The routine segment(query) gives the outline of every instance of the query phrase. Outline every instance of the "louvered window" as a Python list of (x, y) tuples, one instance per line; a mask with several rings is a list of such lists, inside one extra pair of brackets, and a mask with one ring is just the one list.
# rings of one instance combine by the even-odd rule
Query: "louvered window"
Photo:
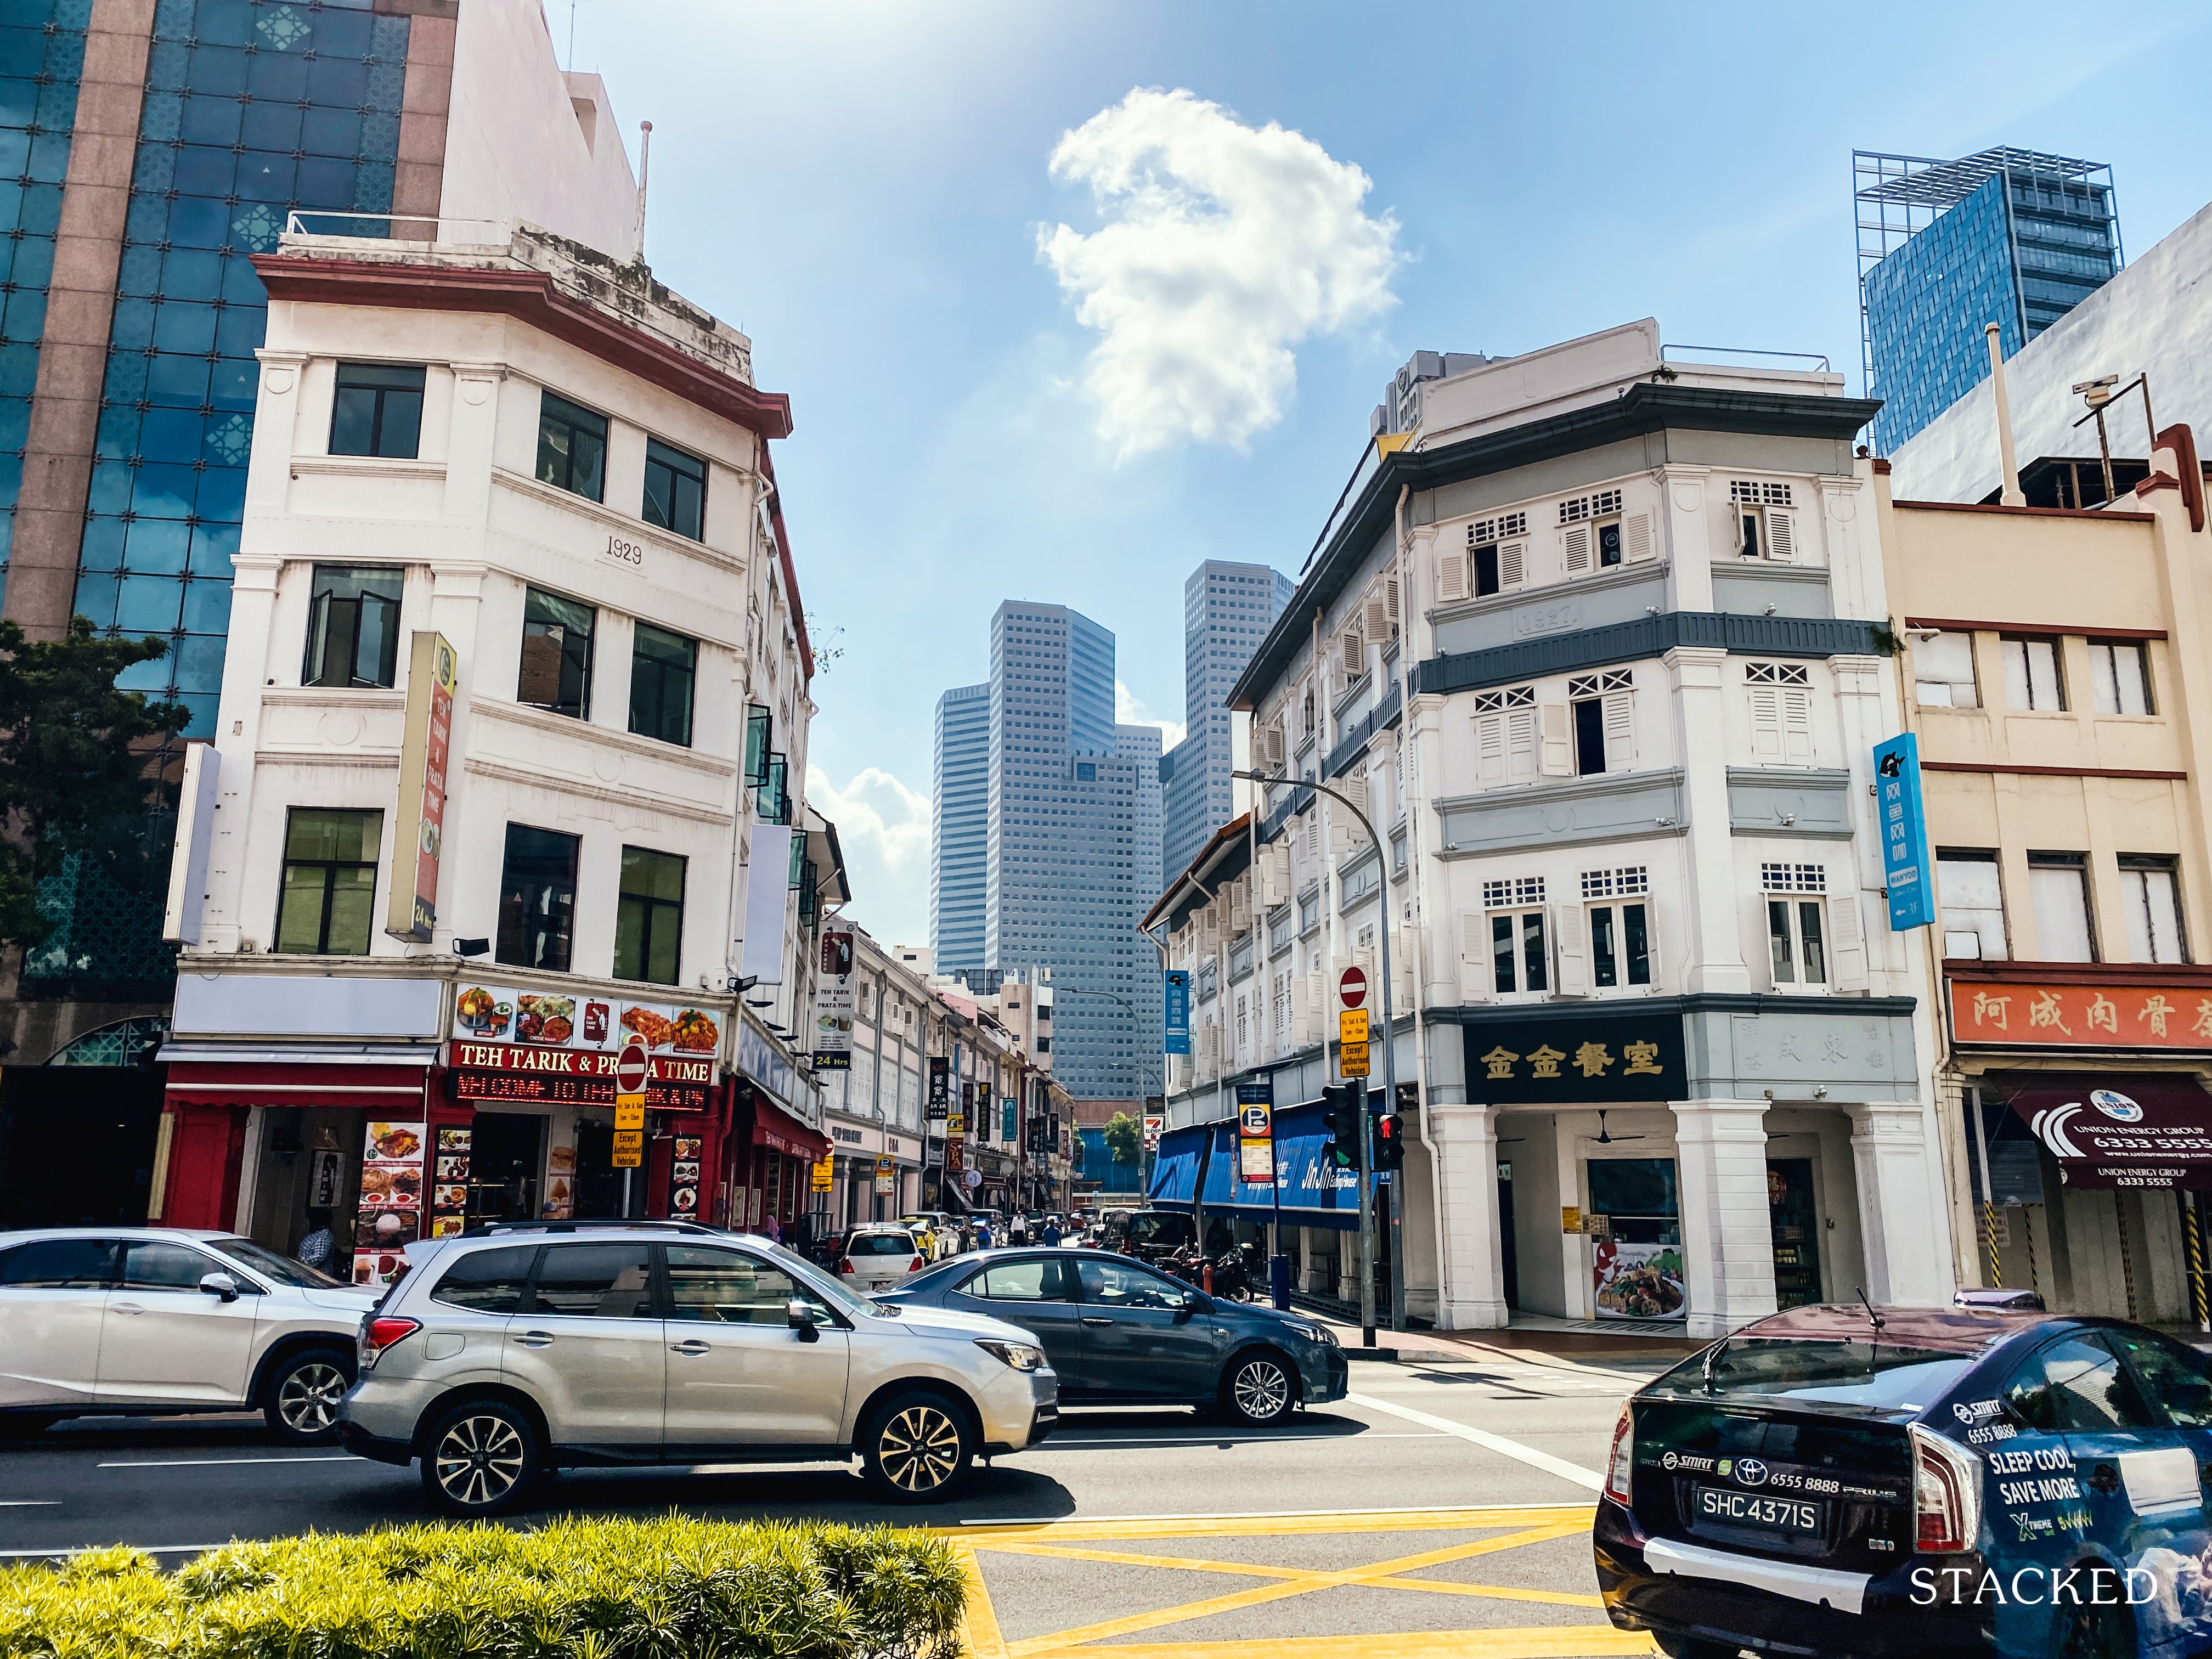
[(1751, 664), (1747, 666), (1747, 691), (1750, 714), (1752, 759), (1759, 764), (1810, 765), (1814, 758), (1809, 673), (1802, 664)]
[(1574, 771), (1580, 775), (1631, 769), (1633, 763), (1633, 671), (1614, 670), (1569, 680), (1569, 696), (1572, 719)]
[(1474, 719), (1479, 786), (1485, 787), (1530, 781), (1537, 775), (1539, 753), (1539, 714), (1533, 686), (1478, 694)]
[(1730, 483), (1731, 501), (1738, 523), (1740, 556), (1787, 562), (1794, 557), (1794, 524), (1792, 487), (1785, 483), (1734, 480)]

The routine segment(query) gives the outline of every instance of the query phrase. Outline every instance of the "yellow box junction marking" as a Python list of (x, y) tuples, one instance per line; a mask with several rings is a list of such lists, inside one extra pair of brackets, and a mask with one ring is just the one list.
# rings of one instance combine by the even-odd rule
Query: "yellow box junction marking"
[[(1648, 1638), (1601, 1624), (1164, 1644), (1131, 1644), (1116, 1638), (1334, 1588), (1355, 1585), (1511, 1602), (1602, 1608), (1599, 1596), (1418, 1577), (1423, 1569), (1588, 1533), (1595, 1511), (1584, 1504), (1496, 1508), (1025, 1522), (939, 1529), (957, 1540), (969, 1583), (963, 1637), (975, 1659), (1563, 1659), (1566, 1656), (1650, 1655), (1658, 1651)], [(1079, 1560), (1176, 1571), (1206, 1572), (1274, 1581), (1235, 1592), (1011, 1642), (1003, 1636), (981, 1570), (983, 1553)], [(1453, 1529), (1491, 1529), (1493, 1535), (1351, 1568), (1311, 1569), (1089, 1547), (1085, 1545), (1166, 1539), (1281, 1537)]]

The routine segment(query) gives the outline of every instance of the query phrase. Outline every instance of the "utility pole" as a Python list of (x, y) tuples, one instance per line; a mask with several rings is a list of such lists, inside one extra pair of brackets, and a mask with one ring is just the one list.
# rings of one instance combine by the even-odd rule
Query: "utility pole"
[[(1383, 1090), (1381, 1097), (1385, 1111), (1394, 1109), (1396, 1095), (1390, 946), (1392, 895), (1384, 847), (1364, 809), (1343, 793), (1317, 782), (1240, 769), (1231, 775), (1267, 786), (1282, 786), (1327, 795), (1349, 810), (1360, 823), (1376, 850), (1379, 885), (1382, 1044), (1383, 1051)], [(1376, 1346), (1376, 1301), (1375, 1282), (1376, 1244), (1371, 1133), (1363, 1132), (1358, 1139), (1359, 1302), (1363, 1347)], [(1255, 811), (1266, 801), (1264, 787)]]

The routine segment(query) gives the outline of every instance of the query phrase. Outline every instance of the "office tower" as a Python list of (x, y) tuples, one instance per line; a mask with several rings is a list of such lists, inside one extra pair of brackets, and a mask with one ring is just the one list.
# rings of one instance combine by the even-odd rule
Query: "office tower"
[(1293, 582), (1268, 566), (1207, 560), (1188, 577), (1185, 592), (1186, 736), (1160, 766), (1164, 817), (1163, 884), (1179, 876), (1215, 830), (1232, 817), (1234, 761), (1226, 696), (1295, 590)]
[(940, 696), (936, 710), (930, 905), (931, 957), (937, 971), (963, 976), (980, 988), (985, 960), (985, 914), (990, 759), (991, 684), (987, 683), (950, 690)]
[(2105, 164), (2001, 146), (1954, 161), (1854, 151), (1853, 161), (1866, 392), (1884, 403), (1871, 428), (1876, 453), (1890, 454), (1988, 375), (1985, 325), (1997, 323), (2002, 352), (2008, 359), (2115, 274), (2123, 260), (2110, 167)]
[[(953, 896), (982, 893), (981, 985), (994, 986), (1002, 973), (1036, 965), (1052, 970), (1054, 1074), (1079, 1098), (1136, 1098), (1156, 1085), (1159, 985), (1156, 955), (1134, 927), (1158, 890), (1158, 729), (1114, 724), (1115, 640), (1109, 631), (1064, 606), (1008, 601), (991, 621), (991, 678), (986, 685), (951, 691), (941, 703), (937, 781), (939, 844), (934, 857), (938, 972), (956, 973), (972, 965), (947, 957), (948, 941), (959, 939)], [(988, 699), (982, 844), (950, 805), (964, 801), (978, 769), (969, 733), (972, 698), (980, 691)]]

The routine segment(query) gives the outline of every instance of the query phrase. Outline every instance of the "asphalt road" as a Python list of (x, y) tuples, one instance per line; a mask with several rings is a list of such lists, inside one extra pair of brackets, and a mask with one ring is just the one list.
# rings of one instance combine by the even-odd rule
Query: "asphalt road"
[[(980, 1659), (1043, 1659), (1079, 1650), (1131, 1659), (1153, 1651), (1224, 1658), (1291, 1639), (1314, 1659), (1372, 1656), (1650, 1652), (1605, 1630), (1583, 1534), (1620, 1401), (1643, 1377), (1629, 1370), (1481, 1357), (1445, 1363), (1354, 1364), (1352, 1396), (1268, 1433), (1231, 1429), (1182, 1411), (1072, 1410), (1046, 1444), (982, 1468), (959, 1501), (917, 1510), (875, 1504), (854, 1469), (809, 1467), (565, 1473), (523, 1514), (690, 1512), (726, 1519), (804, 1516), (942, 1528), (962, 1540), (980, 1586), (969, 1638)], [(428, 1516), (416, 1474), (324, 1449), (279, 1449), (251, 1418), (81, 1420), (0, 1452), (0, 1553), (17, 1559), (119, 1541), (162, 1552), (169, 1562), (226, 1540), (404, 1523)]]

